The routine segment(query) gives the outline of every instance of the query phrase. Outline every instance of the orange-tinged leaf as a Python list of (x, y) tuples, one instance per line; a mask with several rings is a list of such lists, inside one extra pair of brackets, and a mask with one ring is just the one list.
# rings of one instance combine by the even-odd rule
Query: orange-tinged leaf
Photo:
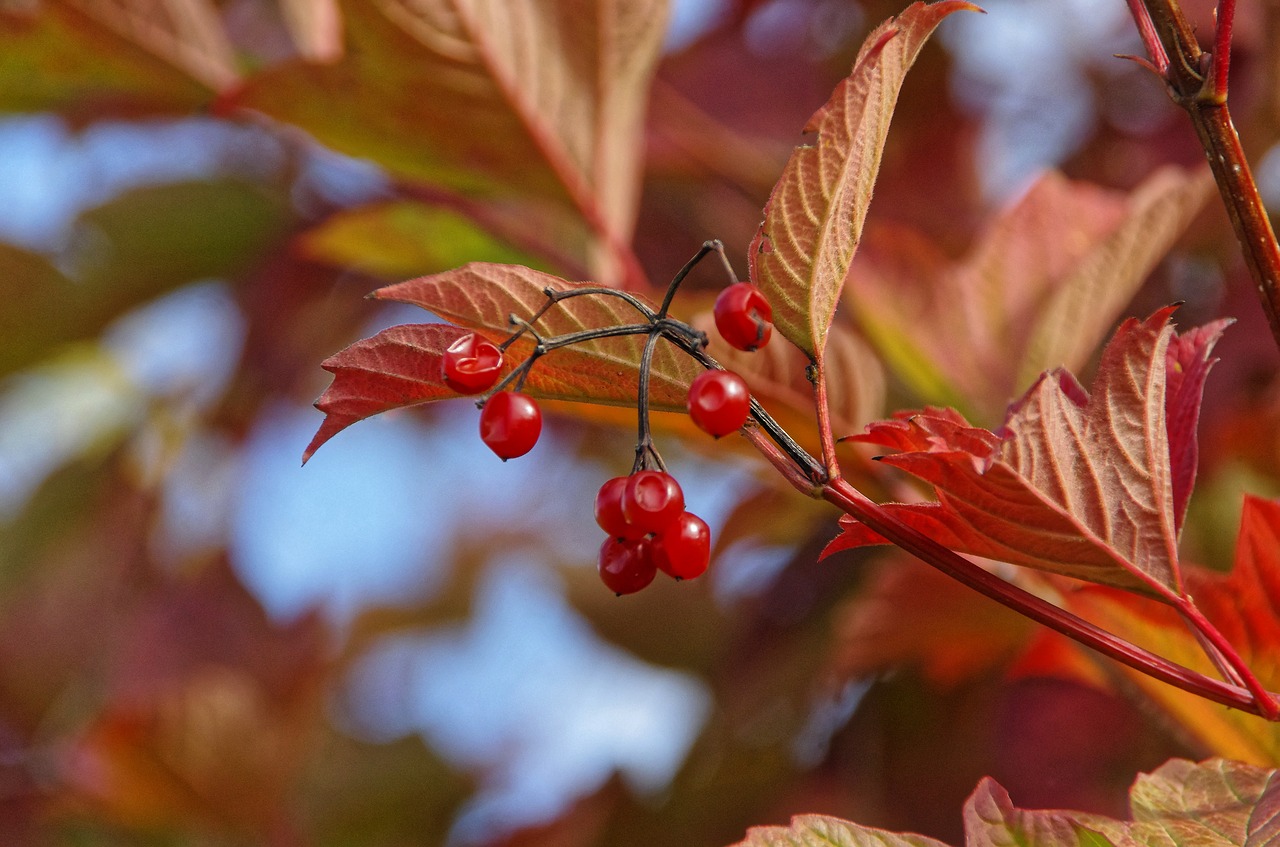
[(448, 183), (458, 188), (532, 192), (571, 203), (596, 228), (621, 242), (629, 242), (638, 198), (643, 111), (666, 20), (666, 0), (605, 0), (554, 4), (537, 0), (365, 0), (342, 3), (349, 47), (339, 62), (328, 65), (295, 63), (262, 73), (226, 103), (252, 108), (306, 129), (327, 145), (351, 155), (372, 158), (400, 176)]
[[(459, 268), (377, 289), (374, 298), (417, 305), (457, 325), (480, 331), (497, 343), (512, 334), (511, 316), (530, 321), (546, 302), (545, 290), (565, 291), (598, 287), (588, 282), (572, 282), (523, 266), (474, 262)], [(639, 364), (644, 344), (643, 334), (579, 342), (550, 354), (533, 367), (529, 387), (537, 393), (558, 399), (583, 400), (615, 404), (634, 404)], [(533, 326), (543, 338), (596, 329), (644, 323), (644, 319), (633, 306), (616, 295), (596, 294), (565, 299), (546, 312)], [(650, 376), (650, 401), (656, 409), (684, 409), (688, 386), (701, 369), (685, 354), (665, 342), (655, 348)], [(530, 347), (522, 342), (513, 346), (510, 358), (524, 359)], [(572, 361), (572, 368), (561, 367), (556, 380), (545, 379), (547, 369)], [(655, 308), (643, 298), (636, 297), (651, 309)]]
[[(315, 404), (327, 416), (304, 454), (304, 462), (328, 439), (356, 421), (397, 408), (460, 396), (443, 384), (440, 358), (447, 346), (467, 330), (474, 330), (498, 343), (511, 335), (510, 315), (529, 321), (546, 302), (545, 289), (561, 291), (594, 286), (572, 282), (522, 266), (472, 263), (461, 268), (385, 287), (373, 293), (376, 298), (418, 305), (452, 323), (395, 326), (356, 343), (322, 363), (336, 378)], [(636, 405), (643, 334), (586, 341), (547, 353), (533, 366), (524, 390), (535, 397), (628, 406)], [(644, 323), (636, 308), (618, 297), (596, 294), (563, 300), (533, 324), (544, 339), (590, 329)], [(688, 385), (701, 369), (690, 357), (665, 342), (655, 348), (650, 376), (650, 404), (657, 410), (684, 410)], [(507, 349), (505, 373), (529, 356), (533, 345), (526, 336)]]
[[(972, 427), (956, 412), (931, 410), (873, 426), (857, 439), (905, 451), (882, 459), (933, 484), (939, 499), (935, 504), (889, 504), (886, 508), (943, 544), (965, 552), (1170, 599), (1182, 591), (1178, 562), (1174, 485), (1166, 420), (1166, 373), (1172, 308), (1165, 308), (1144, 322), (1126, 321), (1105, 349), (1091, 396), (1065, 370), (1047, 374), (1014, 406), (998, 434)], [(879, 537), (848, 516), (841, 521), (847, 532), (829, 545), (828, 552), (875, 542)], [(1191, 333), (1178, 345), (1199, 345), (1191, 359), (1206, 359), (1218, 333)], [(1179, 402), (1198, 405), (1198, 390)]]
[(1025, 617), (1001, 607), (928, 566), (903, 555), (882, 563), (867, 585), (837, 614), (831, 663), (833, 672), (843, 678), (859, 678), (904, 664), (918, 665), (927, 679), (941, 687), (949, 687), (1009, 661), (1029, 641), (1035, 626)]
[[(1272, 692), (1280, 688), (1280, 502), (1246, 496), (1232, 571), (1226, 575), (1190, 567), (1186, 574), (1187, 588), (1206, 618), (1229, 640), (1262, 684)], [(1262, 765), (1280, 766), (1280, 725), (1200, 698), (1126, 669), (1126, 676), (1204, 749), (1223, 756)], [(1069, 594), (1068, 606), (1120, 636), (1156, 650), (1169, 659), (1209, 675), (1216, 674), (1196, 639), (1179, 617), (1166, 607), (1134, 603), (1131, 598), (1101, 588)]]
[(948, 0), (930, 5), (918, 2), (870, 33), (848, 77), (838, 85), (829, 101), (811, 117), (804, 131), (817, 133), (816, 144), (798, 147), (792, 155), (764, 210), (764, 219), (749, 249), (750, 277), (770, 297), (778, 330), (811, 357), (820, 357), (845, 278), (861, 236), (890, 121), (904, 77), (934, 29), (948, 15), (961, 9), (978, 10), (970, 3)]
[(1129, 300), (1203, 204), (1212, 186), (1204, 171), (1160, 170), (1128, 194), (1070, 181), (1055, 172), (1045, 173), (1019, 201), (993, 219), (967, 256), (957, 262), (948, 261), (930, 241), (907, 229), (884, 226), (873, 230), (855, 260), (843, 298), (890, 367), (927, 402), (960, 405), (969, 414), (997, 415), (1018, 390), (1043, 370), (1058, 367), (1081, 369)]

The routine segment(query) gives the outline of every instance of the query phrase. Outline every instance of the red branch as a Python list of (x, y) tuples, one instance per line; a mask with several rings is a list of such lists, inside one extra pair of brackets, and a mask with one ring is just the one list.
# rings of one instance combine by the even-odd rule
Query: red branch
[(1280, 248), (1228, 111), (1226, 88), (1235, 0), (1219, 0), (1213, 61), (1207, 63), (1189, 23), (1185, 20), (1177, 0), (1128, 0), (1140, 33), (1175, 102), (1186, 111), (1201, 142), (1269, 322), (1276, 343), (1280, 347)]
[(842, 479), (835, 479), (822, 488), (821, 496), (893, 543), (949, 576), (1010, 608), (1119, 662), (1152, 677), (1212, 701), (1272, 720), (1279, 715), (1275, 695), (1258, 688), (1257, 694), (1239, 686), (1211, 678), (1138, 647), (1055, 605), (1000, 578), (902, 522)]

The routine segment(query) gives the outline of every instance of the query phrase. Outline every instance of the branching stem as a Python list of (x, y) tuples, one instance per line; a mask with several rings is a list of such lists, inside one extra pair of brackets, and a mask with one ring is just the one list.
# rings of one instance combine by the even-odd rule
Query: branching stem
[(1227, 108), (1227, 79), (1235, 0), (1220, 0), (1218, 7), (1218, 27), (1215, 35), (1214, 54), (1207, 63), (1192, 29), (1181, 12), (1178, 0), (1127, 0), (1156, 68), (1161, 72), (1172, 99), (1186, 111), (1204, 149), (1276, 342), (1280, 347), (1280, 248)]

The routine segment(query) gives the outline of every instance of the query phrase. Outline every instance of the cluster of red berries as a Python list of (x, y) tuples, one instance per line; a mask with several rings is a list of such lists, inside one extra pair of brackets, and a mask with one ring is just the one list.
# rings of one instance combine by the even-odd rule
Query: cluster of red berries
[(615, 477), (602, 484), (595, 501), (595, 519), (608, 536), (600, 548), (598, 564), (601, 580), (618, 595), (634, 593), (650, 584), (659, 570), (678, 580), (695, 578), (707, 570), (710, 556), (710, 531), (708, 525), (696, 515), (685, 510), (683, 492), (675, 479), (664, 471), (642, 470), (625, 477)]
[[(659, 570), (678, 580), (698, 578), (709, 566), (711, 539), (709, 527), (699, 516), (685, 510), (683, 492), (675, 479), (664, 471), (639, 470), (626, 477), (616, 477), (603, 483), (594, 502), (596, 523), (608, 534), (599, 551), (598, 570), (603, 583), (618, 596), (633, 593), (650, 585)], [(750, 392), (743, 378), (731, 372), (717, 369), (703, 372), (692, 383), (688, 397), (688, 412), (697, 426), (717, 438), (743, 427), (750, 413)], [(737, 283), (726, 288), (715, 301), (714, 314), (718, 331), (730, 346), (743, 350), (755, 350), (767, 343), (772, 332), (772, 309), (757, 287), (748, 283)]]
[[(619, 595), (634, 593), (650, 584), (659, 570), (678, 580), (695, 578), (706, 571), (710, 556), (710, 531), (703, 519), (685, 510), (683, 492), (675, 479), (664, 471), (644, 468), (640, 462), (630, 476), (610, 479), (600, 488), (595, 501), (595, 520), (608, 535), (599, 552), (599, 573), (605, 585)], [(514, 390), (499, 390), (484, 400), (480, 420), (481, 440), (504, 461), (527, 454), (538, 441), (543, 419), (536, 401), (519, 390), (521, 379)], [(718, 439), (743, 427), (751, 412), (751, 396), (745, 381), (735, 373), (716, 368), (703, 372), (691, 383), (687, 407), (694, 424)], [(714, 306), (715, 324), (725, 341), (739, 350), (752, 351), (768, 343), (772, 330), (770, 305), (756, 286), (741, 281), (724, 288)], [(474, 332), (456, 339), (443, 353), (442, 366), (444, 384), (462, 395), (483, 394), (497, 385), (504, 363), (503, 349)], [(665, 320), (665, 303), (660, 314), (649, 313), (649, 332), (661, 332), (660, 323)], [(646, 405), (641, 406), (642, 442), (648, 444)]]

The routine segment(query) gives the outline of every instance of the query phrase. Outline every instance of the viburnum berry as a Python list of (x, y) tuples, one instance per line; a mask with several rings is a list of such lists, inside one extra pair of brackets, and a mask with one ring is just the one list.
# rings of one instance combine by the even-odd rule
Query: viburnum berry
[(629, 477), (615, 477), (605, 482), (600, 488), (595, 501), (595, 518), (598, 525), (610, 536), (635, 540), (643, 537), (646, 533), (628, 523), (622, 509), (622, 498)]
[(680, 514), (674, 523), (652, 540), (652, 555), (657, 568), (677, 579), (691, 579), (701, 575), (708, 568), (710, 553), (710, 531), (708, 525), (699, 517), (687, 511)]
[(764, 346), (770, 340), (772, 329), (772, 307), (758, 287), (748, 282), (739, 282), (725, 288), (718, 296), (713, 309), (715, 324), (720, 334), (728, 344), (740, 350), (752, 351)]
[(456, 392), (468, 395), (481, 393), (493, 386), (497, 380), (503, 364), (503, 355), (501, 350), (491, 342), (475, 333), (470, 333), (456, 339), (445, 351), (442, 357), (443, 382)]
[(500, 392), (486, 401), (480, 417), (480, 432), (482, 440), (496, 454), (505, 461), (528, 453), (537, 442), (542, 428), (542, 417), (540, 409), (532, 398), (520, 392)]
[(746, 421), (750, 411), (750, 392), (744, 380), (735, 373), (722, 370), (708, 370), (700, 374), (690, 386), (687, 403), (689, 413), (694, 423), (702, 430), (717, 438), (738, 430)]
[(611, 536), (604, 541), (599, 551), (598, 568), (601, 579), (607, 587), (619, 596), (636, 592), (650, 584), (656, 575), (656, 566), (652, 552), (651, 542), (647, 539), (632, 540), (615, 538)]
[(664, 471), (644, 470), (633, 474), (628, 479), (622, 495), (622, 512), (628, 524), (644, 532), (660, 533), (673, 523), (684, 510), (683, 492), (675, 479)]

